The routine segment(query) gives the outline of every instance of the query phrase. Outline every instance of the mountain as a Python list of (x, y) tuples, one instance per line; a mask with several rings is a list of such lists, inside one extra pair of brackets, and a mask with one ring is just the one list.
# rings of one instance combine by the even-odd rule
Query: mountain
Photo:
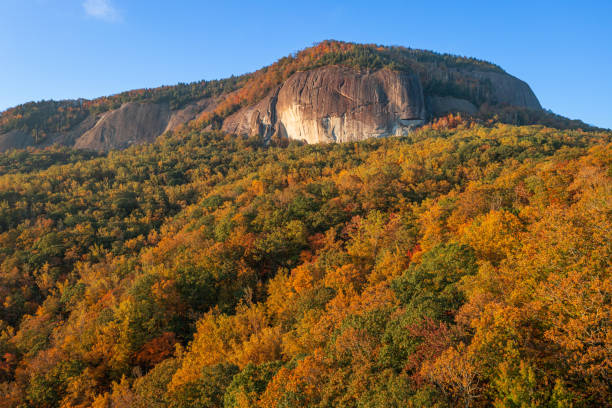
[[(386, 67), (374, 70), (334, 65), (294, 73), (256, 105), (244, 107), (224, 120), (222, 128), (226, 132), (250, 135), (255, 134), (267, 139), (275, 134), (291, 139), (303, 140), (309, 143), (354, 141), (375, 137), (406, 134), (429, 119), (453, 112), (477, 113), (481, 104), (506, 105), (537, 110), (541, 109), (539, 102), (527, 84), (504, 73), (481, 70), (474, 67), (452, 69), (445, 73), (445, 78), (437, 88), (429, 83), (425, 86), (415, 69), (394, 70)], [(424, 75), (436, 75), (436, 67), (423, 67)]]
[(563, 128), (589, 127), (584, 124), (556, 117), (542, 110), (537, 98), (526, 83), (508, 74), (496, 65), (475, 59), (406, 48), (326, 41), (275, 62), (253, 73), (217, 81), (209, 81), (133, 91), (93, 100), (47, 101), (26, 104), (7, 110), (0, 115), (0, 150), (57, 144), (79, 148), (104, 151), (152, 141), (160, 135), (189, 123), (223, 129), (231, 133), (261, 136), (266, 141), (273, 136), (302, 140), (309, 143), (358, 140), (374, 137), (405, 134), (423, 123), (452, 112), (462, 112), (473, 116), (490, 118), (496, 115), (498, 120), (519, 124), (542, 123)]
[(128, 92), (107, 98), (25, 104), (2, 115), (6, 145), (39, 147), (0, 152), (0, 408), (106, 408), (471, 407), (611, 407), (612, 285), (612, 134), (543, 111), (527, 85), (486, 62), (401, 48), (325, 42), (251, 74), (223, 80)]

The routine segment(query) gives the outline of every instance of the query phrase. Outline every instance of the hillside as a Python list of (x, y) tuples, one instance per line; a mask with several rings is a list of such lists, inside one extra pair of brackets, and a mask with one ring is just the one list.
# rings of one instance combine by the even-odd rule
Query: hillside
[(406, 48), (324, 41), (252, 73), (226, 79), (132, 91), (93, 100), (45, 101), (18, 106), (0, 114), (0, 408), (222, 408), (364, 407), (497, 408), (516, 407), (579, 408), (612, 406), (612, 133), (544, 111), (529, 85), (487, 61)]
[(487, 407), (491, 406), (610, 407), (611, 289), (612, 133), (472, 122), (451, 114), (402, 137), (313, 145), (273, 137), (265, 147), (259, 137), (238, 136), (200, 126), (184, 127), (151, 143), (101, 155), (62, 148), (13, 152), (0, 156), (0, 405), (10, 407)]
[(273, 136), (316, 142), (359, 140), (367, 138), (403, 134), (426, 122), (453, 112), (461, 112), (486, 120), (494, 117), (499, 121), (521, 125), (539, 123), (560, 128), (590, 128), (583, 123), (559, 117), (542, 110), (536, 97), (526, 83), (506, 73), (498, 66), (475, 59), (406, 48), (326, 41), (275, 62), (253, 73), (221, 80), (137, 90), (93, 100), (45, 101), (18, 106), (0, 114), (0, 151), (30, 146), (45, 147), (53, 144), (104, 151), (152, 141), (165, 132), (175, 130), (182, 125), (221, 128), (232, 133), (258, 135), (266, 140)]

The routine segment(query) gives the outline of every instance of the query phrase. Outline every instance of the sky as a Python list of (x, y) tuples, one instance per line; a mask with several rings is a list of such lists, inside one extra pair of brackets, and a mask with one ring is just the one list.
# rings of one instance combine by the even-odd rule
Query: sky
[(530, 85), (544, 107), (562, 115), (612, 129), (612, 0), (414, 1), (354, 0), (350, 1), (316, 0), (302, 1), (162, 0), (0, 0), (0, 111), (17, 104), (45, 99), (93, 98), (132, 89), (227, 77), (253, 71), (287, 55), (326, 39), (404, 46), (474, 57), (493, 62)]

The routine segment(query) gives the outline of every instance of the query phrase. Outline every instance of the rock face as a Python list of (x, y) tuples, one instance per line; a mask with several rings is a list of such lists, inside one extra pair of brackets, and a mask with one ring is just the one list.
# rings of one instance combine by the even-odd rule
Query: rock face
[[(334, 66), (296, 73), (256, 105), (243, 108), (229, 117), (224, 121), (222, 129), (230, 133), (261, 136), (266, 140), (275, 134), (281, 136), (313, 143), (341, 142), (361, 140), (369, 138), (405, 134), (421, 124), (428, 118), (447, 114), (453, 112), (478, 113), (479, 108), (470, 101), (451, 96), (424, 95), (420, 80), (416, 75), (384, 69), (372, 72)], [(486, 87), (490, 104), (505, 104), (534, 109), (541, 109), (539, 102), (526, 83), (509, 75), (496, 72), (474, 70), (457, 72), (459, 76), (471, 78)]]
[(181, 109), (172, 111), (164, 132), (171, 131), (184, 124), (194, 119), (203, 112), (210, 111), (218, 104), (220, 98), (205, 98), (190, 104)]
[(172, 112), (167, 104), (141, 103), (126, 103), (118, 109), (107, 112), (101, 116), (92, 128), (84, 132), (74, 143), (74, 147), (84, 149), (103, 151), (120, 148), (124, 148), (134, 144), (151, 142), (167, 131), (173, 130), (179, 126), (194, 119), (200, 113), (214, 106), (214, 100), (204, 99)]
[(86, 132), (76, 140), (74, 147), (96, 150), (109, 150), (113, 148), (124, 148), (136, 143), (151, 141), (164, 132), (170, 118), (170, 112), (167, 105), (155, 104), (127, 103), (118, 109), (103, 114), (94, 127)]
[(445, 96), (443, 97), (434, 95), (427, 98), (427, 110), (431, 116), (442, 116), (449, 113), (460, 112), (464, 112), (470, 114), (475, 114), (478, 112), (478, 108), (474, 104), (467, 100), (450, 96)]
[(277, 123), (276, 108), (280, 86), (274, 90), (260, 102), (251, 107), (246, 107), (231, 115), (224, 120), (222, 127), (223, 130), (229, 133), (244, 135), (259, 135), (268, 140), (277, 130)]
[(96, 121), (93, 116), (89, 116), (71, 130), (64, 132), (53, 133), (47, 136), (42, 142), (36, 143), (31, 133), (14, 130), (0, 135), (0, 152), (12, 149), (23, 149), (35, 145), (41, 147), (46, 147), (55, 144), (67, 146), (74, 146), (76, 140), (84, 133), (95, 125)]
[[(444, 71), (424, 71), (417, 74), (386, 69), (374, 70), (361, 70), (337, 66), (326, 66), (319, 68), (295, 73), (255, 105), (245, 107), (226, 118), (222, 124), (222, 129), (229, 133), (244, 135), (257, 135), (268, 141), (273, 135), (315, 143), (356, 141), (370, 138), (406, 134), (430, 118), (456, 112), (477, 114), (483, 103), (493, 106), (510, 105), (534, 109), (542, 109), (537, 98), (526, 83), (506, 73), (476, 68), (450, 68)], [(178, 110), (171, 110), (167, 103), (131, 102), (98, 116), (91, 115), (68, 131), (49, 135), (42, 141), (35, 140), (30, 133), (14, 130), (0, 135), (0, 150), (59, 144), (85, 149), (105, 151), (153, 141), (160, 135), (194, 119), (204, 112), (213, 110), (228, 94), (217, 97), (198, 100)]]
[(31, 134), (15, 130), (0, 135), (0, 152), (12, 149), (20, 149), (35, 145), (43, 147), (55, 144), (69, 146), (82, 149), (104, 151), (125, 148), (133, 144), (139, 144), (153, 141), (160, 135), (194, 119), (203, 112), (216, 107), (217, 100), (207, 98), (188, 105), (181, 109), (172, 111), (167, 104), (143, 103), (127, 103), (117, 109), (106, 112), (98, 117), (91, 115), (69, 131), (49, 134), (42, 142), (36, 143)]
[(492, 95), (492, 100), (488, 102), (495, 104), (498, 103), (533, 109), (541, 109), (541, 106), (537, 98), (527, 83), (513, 76), (496, 72), (482, 71), (464, 71), (463, 74), (472, 77), (476, 79), (488, 81), (491, 85)]
[(374, 72), (360, 71), (338, 67), (326, 67), (295, 74), (258, 104), (241, 110), (226, 119), (222, 128), (230, 133), (245, 134), (259, 134), (266, 139), (276, 133), (280, 136), (305, 141), (309, 143), (354, 141), (368, 138), (404, 134), (425, 120), (425, 107), (422, 88), (418, 78), (412, 74), (396, 72), (385, 69)]
[(23, 149), (34, 144), (34, 139), (31, 134), (22, 132), (18, 130), (13, 130), (6, 133), (0, 134), (0, 152), (12, 149)]

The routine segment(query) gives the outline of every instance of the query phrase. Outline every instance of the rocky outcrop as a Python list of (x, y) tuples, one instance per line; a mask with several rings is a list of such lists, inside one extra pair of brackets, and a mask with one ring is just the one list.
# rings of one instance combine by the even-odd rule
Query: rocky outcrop
[(463, 71), (462, 74), (479, 80), (483, 80), (489, 83), (492, 95), (488, 103), (493, 104), (504, 104), (532, 109), (541, 109), (541, 106), (537, 98), (527, 83), (515, 77), (505, 73), (486, 71)]
[(187, 105), (181, 109), (172, 111), (164, 132), (174, 130), (180, 126), (194, 119), (204, 112), (211, 111), (217, 105), (221, 98), (206, 98)]
[(280, 135), (310, 143), (327, 142), (341, 142), (361, 140), (368, 138), (402, 134), (408, 132), (415, 123), (421, 123), (425, 118), (425, 111), (422, 88), (418, 78), (412, 74), (396, 72), (385, 69), (374, 72), (360, 72), (345, 68), (334, 67), (296, 73), (283, 85), (278, 94), (277, 111)]
[(29, 146), (32, 146), (35, 142), (33, 136), (29, 133), (24, 132), (17, 130), (13, 130), (6, 133), (0, 134), (0, 152), (12, 149), (24, 149)]
[(226, 118), (221, 129), (229, 133), (244, 135), (258, 135), (267, 140), (278, 130), (278, 124), (276, 114), (276, 108), (280, 87), (279, 86), (261, 101), (253, 106), (244, 108)]
[(158, 103), (126, 103), (117, 109), (106, 112), (98, 116), (91, 115), (68, 131), (49, 134), (41, 141), (36, 141), (30, 133), (14, 130), (0, 135), (0, 152), (12, 149), (21, 149), (30, 146), (44, 147), (55, 144), (75, 147), (81, 149), (104, 151), (126, 148), (131, 145), (151, 142), (167, 131), (174, 130), (181, 125), (194, 119), (203, 112), (214, 108), (219, 100), (211, 98), (205, 98), (177, 110), (170, 110), (168, 104)]
[(467, 100), (450, 96), (446, 96), (442, 97), (433, 95), (426, 98), (427, 100), (427, 110), (430, 116), (436, 117), (437, 116), (442, 116), (451, 113), (462, 112), (470, 114), (475, 114), (478, 112), (478, 108), (471, 102)]
[(94, 126), (83, 133), (74, 143), (74, 147), (84, 149), (103, 151), (125, 148), (131, 145), (151, 142), (164, 133), (175, 129), (179, 126), (194, 119), (203, 112), (212, 109), (217, 104), (215, 99), (206, 98), (190, 104), (179, 110), (171, 111), (167, 104), (144, 103), (126, 103), (118, 109), (104, 113), (97, 121)]
[(89, 116), (76, 126), (68, 131), (52, 133), (48, 135), (41, 141), (37, 141), (30, 132), (24, 132), (15, 130), (0, 135), (0, 153), (12, 149), (23, 149), (30, 146), (45, 147), (52, 145), (74, 146), (76, 140), (85, 132), (93, 127), (96, 122), (95, 117)]
[(163, 133), (170, 119), (170, 111), (167, 105), (144, 103), (126, 103), (118, 109), (103, 114), (94, 127), (86, 132), (75, 141), (75, 148), (98, 150), (108, 150), (116, 148), (124, 148), (136, 143), (150, 142)]
[[(340, 142), (362, 140), (367, 138), (406, 134), (429, 118), (444, 115), (453, 112), (478, 113), (479, 107), (469, 100), (452, 96), (431, 94), (424, 96), (420, 80), (416, 75), (384, 69), (372, 72), (334, 66), (329, 66), (302, 72), (297, 72), (256, 105), (244, 108), (225, 119), (222, 129), (230, 133), (261, 136), (267, 141), (273, 134), (312, 143)], [(467, 78), (484, 88), (478, 91), (488, 96), (486, 102), (493, 105), (504, 104), (534, 109), (541, 109), (539, 102), (527, 84), (520, 80), (507, 74), (489, 71), (468, 70), (455, 72), (454, 76), (449, 75), (449, 82), (453, 77)]]
[[(296, 72), (254, 105), (244, 107), (225, 119), (221, 129), (232, 134), (257, 135), (268, 141), (273, 135), (315, 143), (356, 141), (371, 138), (405, 134), (431, 118), (457, 112), (472, 114), (495, 111), (499, 106), (508, 105), (532, 109), (542, 109), (537, 98), (526, 83), (498, 69), (475, 66), (438, 68), (434, 63), (422, 65), (415, 73), (385, 69), (376, 70), (356, 69), (338, 66), (326, 66), (310, 70)], [(30, 133), (14, 130), (0, 135), (0, 151), (34, 145), (43, 147), (55, 143), (85, 149), (105, 151), (153, 141), (160, 135), (196, 118), (203, 112), (212, 110), (222, 101), (235, 95), (223, 93), (218, 97), (198, 100), (177, 110), (172, 110), (167, 103), (131, 102), (98, 116), (91, 115), (68, 131), (44, 136), (43, 140), (36, 140)]]
[(309, 143), (354, 141), (369, 138), (405, 134), (425, 119), (425, 108), (422, 89), (418, 78), (414, 75), (385, 69), (373, 72), (339, 67), (326, 67), (294, 74), (256, 106), (244, 108), (226, 119), (223, 125), (225, 131), (240, 134), (257, 134), (267, 139), (276, 132), (279, 136), (305, 141)]

